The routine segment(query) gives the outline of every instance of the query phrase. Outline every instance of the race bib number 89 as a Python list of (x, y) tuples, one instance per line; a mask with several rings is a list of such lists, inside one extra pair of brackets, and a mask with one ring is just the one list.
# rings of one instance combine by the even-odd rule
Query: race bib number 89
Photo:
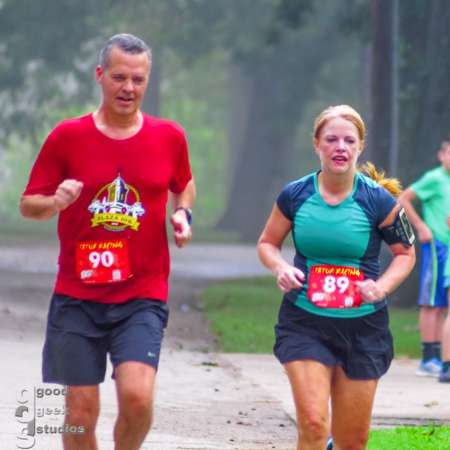
[(355, 281), (361, 281), (365, 278), (363, 272), (357, 268), (345, 266), (321, 265), (316, 265), (311, 267), (308, 279), (308, 290), (307, 295), (310, 301), (316, 306), (326, 308), (348, 308), (360, 306), (362, 302), (362, 298), (356, 287)]
[(78, 242), (76, 252), (76, 268), (78, 276), (84, 283), (93, 284), (98, 284), (119, 282), (128, 279), (132, 275), (129, 262), (128, 245), (127, 240), (123, 239), (118, 240)]

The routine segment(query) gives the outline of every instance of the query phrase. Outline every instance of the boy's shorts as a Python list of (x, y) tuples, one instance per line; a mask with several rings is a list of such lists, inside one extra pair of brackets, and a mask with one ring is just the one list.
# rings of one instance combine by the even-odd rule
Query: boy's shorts
[(442, 307), (444, 308), (448, 306), (448, 302), (445, 285), (445, 276), (444, 271), (447, 260), (448, 246), (437, 240), (421, 244), (420, 271), (419, 298), (418, 301), (419, 306)]
[(54, 294), (51, 300), (47, 323), (46, 338), (43, 351), (43, 381), (68, 385), (96, 385), (104, 381), (108, 352), (114, 369), (123, 362), (136, 361), (147, 364), (157, 369), (164, 329), (167, 325), (168, 315), (168, 307), (163, 301), (148, 299), (136, 299), (120, 304), (106, 304), (76, 299), (65, 295)]
[(445, 279), (444, 282), (444, 286), (445, 288), (449, 288), (450, 286), (450, 253), (447, 248), (447, 258), (445, 267), (444, 272)]

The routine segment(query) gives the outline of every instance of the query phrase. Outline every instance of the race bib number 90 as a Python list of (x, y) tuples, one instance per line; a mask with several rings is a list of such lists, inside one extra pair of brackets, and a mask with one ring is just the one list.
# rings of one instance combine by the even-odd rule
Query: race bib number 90
[(123, 281), (132, 276), (129, 260), (128, 243), (126, 239), (119, 239), (115, 240), (78, 242), (76, 252), (76, 270), (79, 277), (84, 283), (91, 284), (98, 284), (111, 283)]
[(361, 306), (362, 298), (356, 287), (355, 281), (361, 281), (365, 278), (363, 272), (357, 268), (345, 266), (321, 265), (316, 265), (311, 267), (308, 279), (308, 288), (307, 295), (310, 301), (316, 306), (326, 308), (348, 308)]

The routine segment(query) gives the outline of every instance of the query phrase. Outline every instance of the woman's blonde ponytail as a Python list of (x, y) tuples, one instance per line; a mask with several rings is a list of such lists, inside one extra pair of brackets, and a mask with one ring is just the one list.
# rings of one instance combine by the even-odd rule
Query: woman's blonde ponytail
[(385, 178), (385, 171), (378, 171), (374, 164), (368, 161), (358, 168), (358, 170), (372, 179), (391, 193), (393, 196), (398, 197), (402, 191), (402, 186), (400, 182), (397, 178)]

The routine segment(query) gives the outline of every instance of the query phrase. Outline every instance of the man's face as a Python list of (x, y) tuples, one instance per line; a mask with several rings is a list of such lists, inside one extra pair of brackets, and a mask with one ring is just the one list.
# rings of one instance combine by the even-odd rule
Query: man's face
[(133, 54), (127, 53), (114, 46), (110, 52), (109, 64), (104, 68), (98, 66), (96, 70), (96, 79), (102, 89), (103, 96), (102, 107), (109, 113), (122, 116), (133, 116), (139, 109), (145, 93), (148, 84), (150, 71), (150, 61), (147, 53)]

